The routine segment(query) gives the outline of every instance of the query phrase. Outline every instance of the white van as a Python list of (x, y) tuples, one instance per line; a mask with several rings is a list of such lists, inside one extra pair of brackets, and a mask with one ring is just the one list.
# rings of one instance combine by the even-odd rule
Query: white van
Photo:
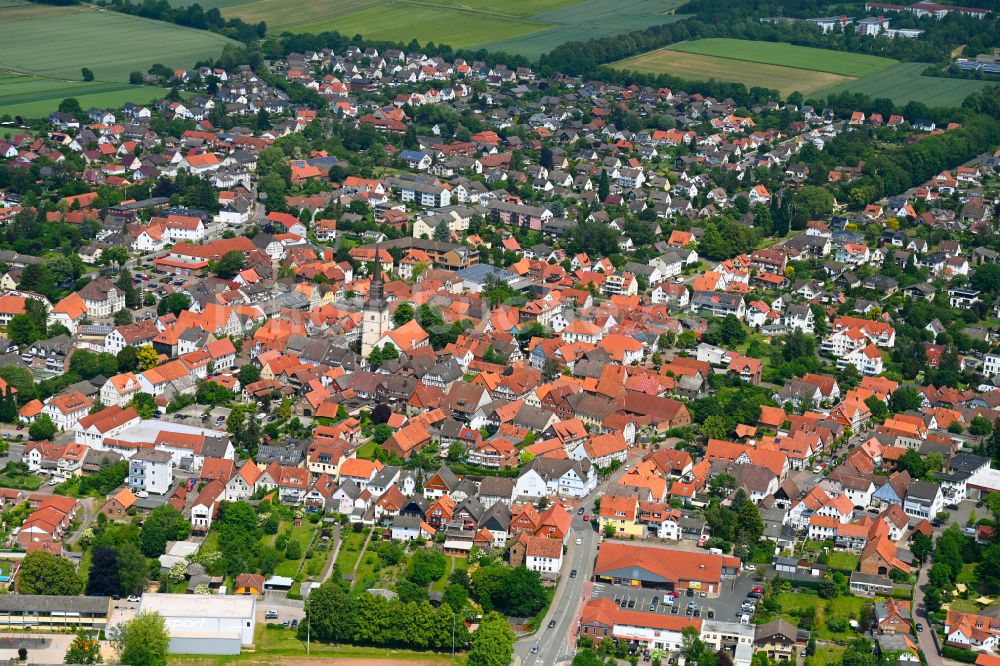
[(722, 549), (718, 548), (710, 548), (709, 551), (710, 554), (718, 555), (722, 555), (723, 553)]

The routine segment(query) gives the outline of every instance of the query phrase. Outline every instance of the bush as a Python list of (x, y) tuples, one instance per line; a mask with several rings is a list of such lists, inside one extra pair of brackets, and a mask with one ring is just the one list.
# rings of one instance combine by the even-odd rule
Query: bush
[(829, 630), (835, 633), (842, 633), (847, 631), (849, 624), (846, 619), (839, 617), (827, 617), (825, 624)]
[(943, 657), (966, 663), (975, 663), (978, 655), (972, 651), (945, 645), (941, 649), (941, 653)]

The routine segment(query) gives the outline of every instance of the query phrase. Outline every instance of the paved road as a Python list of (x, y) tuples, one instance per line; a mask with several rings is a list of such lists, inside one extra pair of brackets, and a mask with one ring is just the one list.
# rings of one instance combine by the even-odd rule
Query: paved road
[(928, 666), (945, 666), (932, 636), (933, 629), (930, 620), (927, 616), (924, 604), (924, 598), (925, 588), (929, 585), (927, 573), (930, 568), (925, 566), (919, 570), (917, 583), (914, 593), (914, 603), (916, 610), (916, 616), (918, 621), (922, 620), (925, 630), (917, 633), (918, 644), (925, 656)]
[(96, 500), (93, 498), (85, 498), (80, 501), (83, 514), (80, 527), (67, 541), (71, 544), (76, 544), (79, 540), (83, 533), (91, 524), (97, 516), (99, 507), (96, 506)]
[[(545, 665), (571, 660), (575, 650), (575, 638), (581, 603), (589, 597), (584, 588), (589, 584), (599, 539), (589, 522), (583, 522), (582, 516), (574, 515), (570, 542), (561, 575), (561, 580), (550, 608), (538, 632), (519, 641), (515, 648), (524, 666)], [(570, 578), (570, 571), (577, 569), (577, 576)], [(557, 623), (552, 629), (547, 628), (553, 619)], [(532, 653), (530, 649), (538, 645), (538, 653)]]
[[(538, 631), (517, 641), (515, 645), (515, 655), (523, 666), (549, 665), (564, 661), (569, 662), (575, 653), (576, 633), (580, 613), (583, 604), (589, 598), (593, 586), (590, 582), (600, 538), (589, 522), (584, 522), (581, 516), (574, 513), (569, 544), (554, 599)], [(602, 495), (606, 486), (623, 476), (626, 470), (622, 467), (604, 481), (587, 497), (575, 504), (579, 507), (585, 507), (585, 513), (592, 513), (594, 499)], [(577, 577), (570, 578), (570, 571), (577, 569)], [(549, 630), (548, 625), (554, 619), (557, 624)], [(531, 653), (532, 648), (537, 645), (539, 652)]]

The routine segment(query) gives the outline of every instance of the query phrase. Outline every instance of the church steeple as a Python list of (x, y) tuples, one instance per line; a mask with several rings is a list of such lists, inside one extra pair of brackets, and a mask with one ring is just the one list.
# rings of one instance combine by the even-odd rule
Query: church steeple
[(385, 309), (386, 303), (384, 293), (384, 284), (382, 276), (379, 245), (376, 244), (375, 251), (374, 274), (370, 286), (368, 297), (365, 303), (365, 309)]
[(365, 301), (363, 308), (362, 337), (362, 356), (367, 359), (373, 350), (390, 330), (389, 306), (385, 296), (384, 283), (382, 278), (380, 248), (376, 243), (375, 252), (375, 273), (370, 284), (368, 296)]

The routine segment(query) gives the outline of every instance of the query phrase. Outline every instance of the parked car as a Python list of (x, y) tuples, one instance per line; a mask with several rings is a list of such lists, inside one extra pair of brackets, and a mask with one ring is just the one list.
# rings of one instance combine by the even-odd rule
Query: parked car
[(753, 564), (748, 564), (744, 566), (744, 570), (746, 571), (750, 571), (752, 572), (757, 570), (757, 567)]
[(918, 623), (917, 622), (916, 627), (917, 632), (922, 632), (923, 630), (923, 628), (922, 623)]
[(272, 609), (265, 612), (265, 619), (267, 620), (278, 619), (279, 615), (277, 610)]

